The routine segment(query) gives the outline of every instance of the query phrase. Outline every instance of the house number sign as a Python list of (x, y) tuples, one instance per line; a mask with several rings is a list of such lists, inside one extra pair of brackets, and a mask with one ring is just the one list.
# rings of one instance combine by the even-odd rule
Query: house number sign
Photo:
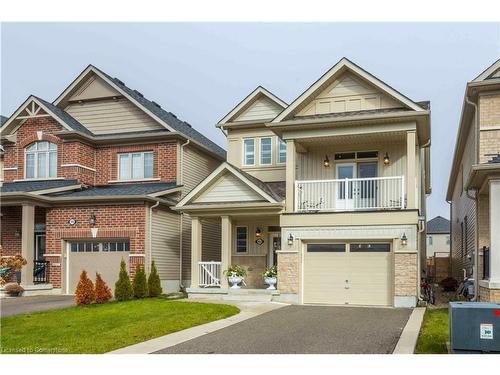
[(261, 238), (260, 238), (255, 241), (257, 245), (262, 245), (264, 242), (265, 241)]
[(68, 222), (70, 226), (71, 225), (75, 225), (76, 223), (76, 219), (72, 218), (70, 218)]

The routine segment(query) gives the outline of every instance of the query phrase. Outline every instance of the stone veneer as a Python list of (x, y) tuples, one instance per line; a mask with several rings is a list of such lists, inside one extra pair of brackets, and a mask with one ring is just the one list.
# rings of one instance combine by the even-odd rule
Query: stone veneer
[(395, 260), (394, 271), (394, 296), (417, 296), (417, 286), (418, 280), (417, 269), (417, 253), (396, 253), (394, 255)]
[(292, 252), (288, 253), (284, 252), (278, 252), (278, 290), (282, 293), (298, 294), (299, 290), (299, 252)]
[(481, 286), (479, 286), (479, 300), (482, 302), (491, 302), (500, 303), (500, 289), (491, 289)]

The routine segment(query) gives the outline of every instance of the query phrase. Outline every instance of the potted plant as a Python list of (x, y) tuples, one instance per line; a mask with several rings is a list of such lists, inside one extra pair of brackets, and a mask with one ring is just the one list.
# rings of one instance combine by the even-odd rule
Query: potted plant
[(238, 265), (231, 265), (228, 269), (224, 271), (224, 275), (228, 276), (228, 280), (231, 284), (231, 288), (234, 289), (238, 289), (240, 288), (238, 284), (242, 282), (247, 273), (245, 269), (242, 267)]
[(269, 285), (268, 290), (275, 290), (276, 288), (275, 286), (277, 282), (277, 269), (276, 265), (271, 267), (267, 268), (266, 269), (261, 275), (264, 280), (265, 283)]
[(24, 290), (19, 284), (15, 283), (9, 283), (5, 285), (3, 289), (9, 296), (14, 297), (21, 296), (24, 291)]

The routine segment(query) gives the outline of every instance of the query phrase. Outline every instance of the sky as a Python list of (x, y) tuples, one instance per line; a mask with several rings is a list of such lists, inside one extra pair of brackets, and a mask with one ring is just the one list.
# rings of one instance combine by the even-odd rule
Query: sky
[(155, 101), (225, 148), (225, 137), (214, 125), (258, 85), (262, 85), (289, 104), (342, 57), (346, 57), (415, 101), (430, 100), (432, 136), (431, 157), (431, 173), (432, 193), (427, 202), (428, 219), (438, 215), (449, 217), (449, 206), (445, 200), (446, 191), (466, 82), (473, 79), (500, 57), (500, 23), (181, 23), (1, 23), (0, 111), (3, 116), (10, 116), (31, 93), (52, 102), (89, 63), (94, 65)]

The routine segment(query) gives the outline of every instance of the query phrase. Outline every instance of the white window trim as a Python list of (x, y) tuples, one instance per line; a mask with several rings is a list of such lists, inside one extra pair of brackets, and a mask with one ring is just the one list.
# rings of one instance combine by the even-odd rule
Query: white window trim
[[(153, 176), (154, 176), (154, 151), (139, 151), (137, 152), (129, 152), (117, 153), (117, 181), (123, 182), (126, 181), (132, 181), (149, 180), (154, 178), (154, 177), (149, 178), (145, 178), (144, 175), (145, 170), (144, 165), (144, 154), (148, 153), (152, 154), (153, 160)], [(140, 154), (141, 156), (142, 173), (142, 177), (134, 178), (132, 176), (133, 168), (132, 155), (135, 154)], [(120, 175), (121, 168), (120, 167), (120, 156), (128, 154), (129, 160), (129, 168), (130, 178), (121, 178)]]
[[(245, 166), (254, 166), (256, 165), (257, 157), (257, 145), (256, 138), (243, 138), (242, 143), (242, 165)], [(251, 140), (253, 141), (254, 149), (254, 153), (253, 151), (254, 157), (254, 163), (252, 164), (247, 164), (246, 161), (246, 156), (245, 141), (248, 141), (246, 140)]]
[[(42, 180), (57, 179), (58, 169), (58, 148), (56, 143), (44, 140), (36, 141), (31, 143), (24, 147), (24, 180)], [(46, 171), (47, 175), (44, 177), (38, 177), (38, 153), (47, 153)], [(31, 154), (35, 155), (34, 160), (34, 177), (27, 177), (27, 154)], [(35, 143), (40, 143), (45, 141), (48, 145), (48, 149), (45, 151), (41, 151), (37, 149), (36, 151), (27, 151), (28, 147)], [(56, 176), (50, 176), (50, 153), (55, 151), (56, 157)], [(51, 150), (50, 147), (51, 143), (55, 146), (55, 150)]]
[[(276, 164), (279, 165), (285, 165), (286, 163), (286, 142), (282, 140), (278, 137), (276, 137)], [(281, 141), (285, 146), (285, 161), (283, 162), (280, 161), (280, 145)]]
[[(234, 253), (237, 254), (244, 254), (248, 253), (249, 247), (249, 230), (248, 226), (241, 225), (237, 225), (236, 227), (235, 225), (235, 234), (234, 236), (235, 240), (234, 244), (235, 243)], [(246, 249), (244, 252), (240, 251), (238, 251), (238, 245), (237, 247), (238, 241), (238, 236), (237, 238), (238, 228), (245, 228), (246, 230), (246, 240), (245, 249)]]
[[(263, 137), (259, 138), (259, 165), (265, 166), (269, 166), (273, 165), (273, 137), (269, 136), (270, 137)], [(262, 163), (262, 140), (265, 139), (270, 139), (270, 153), (271, 151), (270, 163)]]

